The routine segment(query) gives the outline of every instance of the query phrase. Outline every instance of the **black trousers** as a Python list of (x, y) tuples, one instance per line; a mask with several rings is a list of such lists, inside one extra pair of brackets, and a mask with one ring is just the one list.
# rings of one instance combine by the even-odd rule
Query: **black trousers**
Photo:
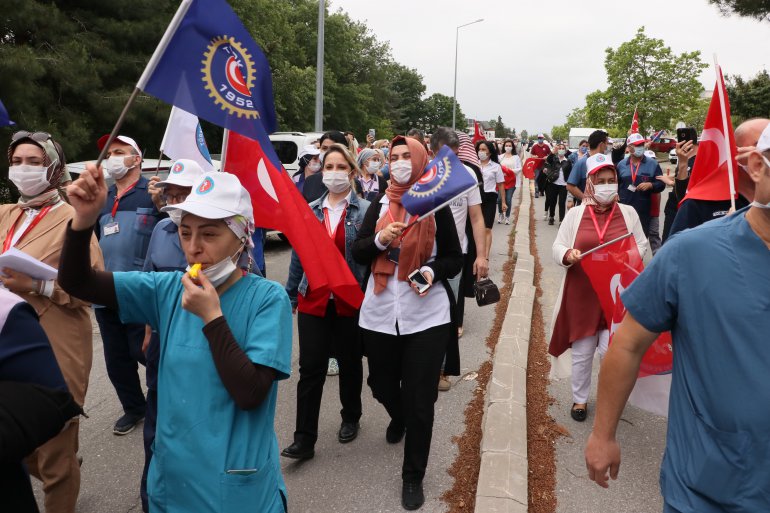
[(402, 479), (411, 482), (421, 481), (425, 475), (430, 449), (434, 416), (434, 405), (438, 395), (437, 385), (444, 356), (452, 327), (451, 322), (408, 335), (391, 335), (362, 329), (362, 336), (369, 367), (368, 383), (375, 399), (383, 405), (392, 419), (403, 423), (406, 427)]
[(361, 394), (363, 381), (362, 359), (356, 317), (342, 317), (337, 315), (334, 301), (330, 299), (324, 318), (298, 312), (299, 360), (299, 380), (297, 386), (297, 414), (294, 441), (306, 446), (314, 446), (318, 437), (318, 422), (323, 391), (328, 365), (328, 358), (337, 357), (339, 368), (339, 392), (342, 408), (340, 413), (344, 422), (358, 422), (362, 414)]
[(565, 215), (567, 192), (566, 185), (557, 185), (553, 183), (549, 183), (546, 192), (546, 211), (548, 211), (550, 219), (555, 217), (555, 209), (558, 201), (559, 211), (559, 220), (563, 221)]

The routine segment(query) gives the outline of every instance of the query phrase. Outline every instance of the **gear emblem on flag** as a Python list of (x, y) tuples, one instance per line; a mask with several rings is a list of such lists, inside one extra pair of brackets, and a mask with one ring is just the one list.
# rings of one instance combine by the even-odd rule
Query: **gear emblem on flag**
[(224, 110), (241, 117), (256, 119), (260, 117), (251, 97), (251, 90), (255, 84), (256, 73), (252, 57), (240, 44), (231, 37), (223, 36), (212, 39), (202, 61), (203, 66), (201, 70), (205, 89), (209, 90), (209, 96)]
[(406, 194), (417, 198), (430, 196), (438, 192), (442, 188), (449, 178), (451, 174), (451, 164), (449, 158), (445, 158), (428, 168), (420, 179)]

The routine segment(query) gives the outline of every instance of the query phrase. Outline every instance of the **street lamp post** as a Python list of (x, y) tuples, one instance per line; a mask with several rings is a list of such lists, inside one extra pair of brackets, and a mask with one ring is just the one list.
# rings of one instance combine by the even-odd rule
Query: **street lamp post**
[(483, 19), (479, 19), (456, 27), (456, 53), (455, 58), (454, 81), (453, 104), (453, 116), (452, 127), (454, 131), (456, 128), (456, 107), (457, 103), (456, 98), (457, 74), (458, 53), (459, 33), (459, 29), (463, 27), (484, 21)]
[(317, 50), (316, 90), (315, 120), (314, 127), (315, 131), (319, 132), (323, 131), (323, 103), (324, 81), (324, 44), (325, 22), (325, 0), (320, 0), (319, 4), (318, 23)]

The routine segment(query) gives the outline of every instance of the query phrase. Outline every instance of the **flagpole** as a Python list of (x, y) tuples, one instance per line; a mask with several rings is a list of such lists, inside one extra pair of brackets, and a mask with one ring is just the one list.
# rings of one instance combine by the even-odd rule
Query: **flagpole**
[(579, 260), (590, 254), (600, 249), (602, 249), (617, 242), (625, 239), (632, 236), (634, 234), (630, 231), (629, 233), (602, 244), (596, 247), (584, 252), (580, 254)]
[(726, 110), (725, 96), (723, 88), (723, 80), (721, 70), (717, 61), (717, 56), (715, 52), (714, 59), (717, 77), (717, 86), (723, 123), (724, 143), (726, 152), (728, 156), (727, 163), (729, 184), (730, 190), (731, 210), (734, 212), (736, 208), (735, 197), (735, 187), (733, 169), (732, 163), (733, 157), (730, 144), (728, 126), (728, 122)]
[(451, 198), (450, 199), (415, 219), (413, 218), (410, 222), (404, 229), (402, 233), (406, 233), (410, 228), (427, 218), (431, 215), (448, 205), (457, 198), (473, 190), (474, 188), (480, 185), (477, 183), (467, 189), (461, 192)]
[(227, 151), (227, 147), (229, 136), (229, 130), (225, 127), (223, 134), (223, 139), (221, 151), (220, 168), (220, 172), (225, 172), (226, 159)]
[(100, 166), (105, 157), (110, 145), (117, 135), (121, 127), (129, 109), (140, 91), (146, 87), (147, 82), (157, 66), (170, 41), (188, 10), (193, 0), (183, 0), (165, 32), (159, 44), (156, 48), (134, 89), (128, 99), (123, 109), (97, 159), (96, 166)]

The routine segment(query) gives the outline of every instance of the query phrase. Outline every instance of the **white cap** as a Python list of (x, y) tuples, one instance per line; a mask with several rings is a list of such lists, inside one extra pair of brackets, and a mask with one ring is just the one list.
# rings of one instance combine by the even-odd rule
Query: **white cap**
[[(113, 141), (117, 140), (132, 147), (137, 153), (137, 154), (142, 155), (138, 145), (134, 139), (127, 136), (121, 135), (117, 135)], [(110, 134), (106, 134), (98, 139), (97, 144), (99, 151), (101, 151), (105, 145), (108, 139)]]
[(587, 175), (593, 174), (606, 167), (611, 167), (615, 169), (612, 159), (608, 156), (603, 154), (596, 154), (589, 157), (586, 162), (587, 170)]
[(303, 147), (298, 156), (298, 160), (307, 155), (318, 155), (320, 154), (320, 150), (313, 145), (307, 145)]
[(158, 187), (164, 187), (167, 185), (176, 185), (184, 187), (191, 187), (203, 177), (204, 172), (198, 163), (192, 160), (186, 159), (179, 159), (174, 162), (166, 179), (155, 184)]
[(657, 158), (655, 152), (651, 150), (648, 150), (644, 152), (644, 154), (645, 156), (651, 159), (655, 159)]
[(642, 135), (638, 133), (633, 133), (628, 136), (627, 141), (627, 145), (636, 146), (642, 144), (643, 144), (647, 141), (645, 139)]
[(254, 220), (250, 195), (235, 175), (223, 172), (205, 174), (202, 179), (195, 183), (192, 191), (182, 203), (166, 206), (160, 209), (164, 212), (168, 212), (173, 218), (176, 211), (193, 214), (206, 219), (223, 219), (238, 215), (245, 217), (252, 224)]
[(760, 152), (764, 152), (770, 149), (770, 124), (768, 124), (763, 131), (757, 143), (756, 149)]
[(540, 133), (537, 136), (537, 138), (544, 138), (544, 134)]

